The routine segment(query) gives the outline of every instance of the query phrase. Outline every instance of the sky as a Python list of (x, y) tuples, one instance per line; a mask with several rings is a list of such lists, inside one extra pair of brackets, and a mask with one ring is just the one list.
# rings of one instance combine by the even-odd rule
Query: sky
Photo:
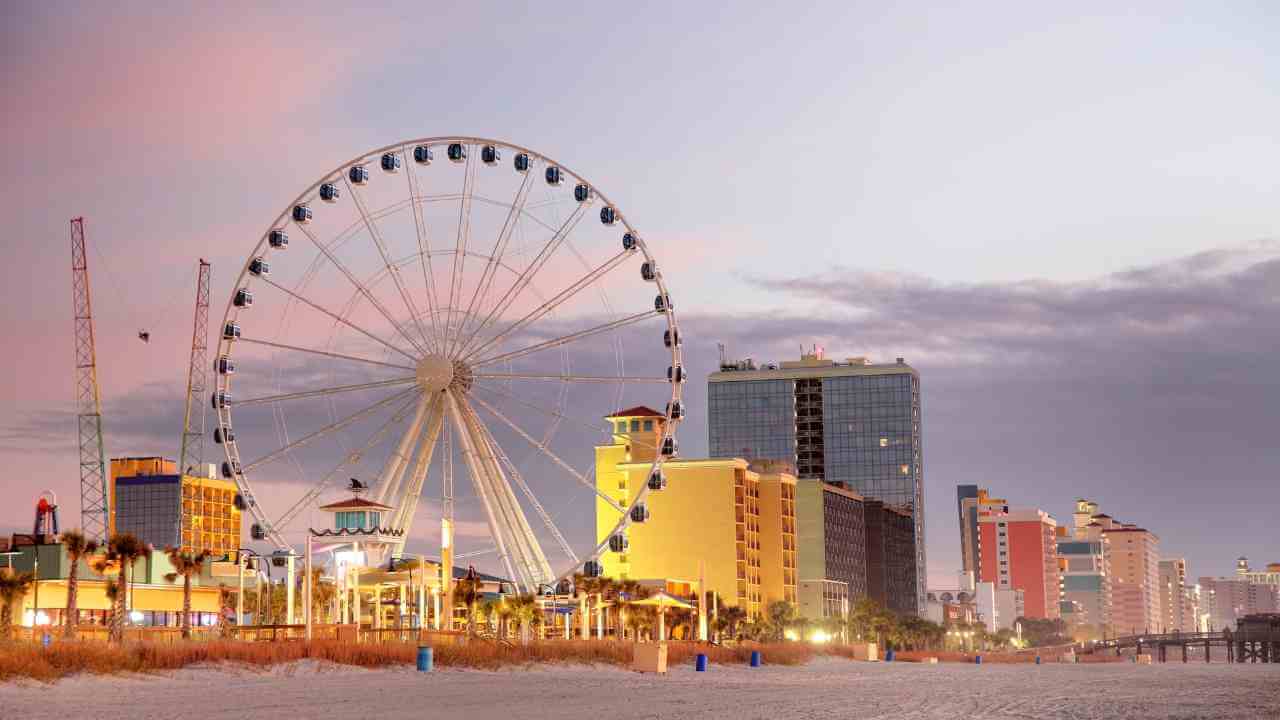
[[(1272, 49), (1280, 21), (1267, 3), (1077, 3), (1064, 7), (1019, 3), (814, 3), (798, 9), (767, 4), (621, 3), (388, 3), (378, 10), (318, 1), (301, 11), (281, 5), (7, 4), (0, 11), (0, 72), (7, 95), (0, 109), (7, 175), (0, 213), (6, 220), (3, 321), (12, 334), (0, 379), (0, 454), (7, 469), (0, 527), (25, 528), (38, 490), (54, 488), (74, 523), (76, 473), (68, 219), (86, 217), (108, 454), (175, 454), (180, 427), (196, 258), (212, 261), (215, 324), (261, 232), (297, 194), (352, 157), (405, 139), (452, 134), (499, 138), (543, 152), (592, 179), (642, 232), (679, 304), (689, 375), (681, 449), (688, 458), (706, 454), (705, 375), (716, 367), (718, 342), (732, 355), (784, 361), (814, 343), (836, 357), (905, 358), (922, 373), (926, 517), (930, 583), (949, 585), (959, 564), (954, 486), (971, 483), (1067, 522), (1075, 497), (1094, 498), (1106, 513), (1157, 532), (1163, 555), (1188, 557), (1192, 576), (1229, 574), (1238, 555), (1279, 562), (1273, 510), (1280, 502), (1276, 352), (1280, 347), (1280, 219), (1276, 216), (1280, 63)], [(590, 517), (567, 511), (559, 519), (589, 534)]]

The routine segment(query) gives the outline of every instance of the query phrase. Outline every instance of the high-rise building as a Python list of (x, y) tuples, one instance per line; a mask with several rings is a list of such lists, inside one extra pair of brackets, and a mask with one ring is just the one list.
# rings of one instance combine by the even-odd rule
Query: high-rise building
[[(830, 617), (830, 611), (847, 612), (848, 602), (867, 595), (867, 571), (865, 510), (863, 498), (852, 491), (817, 480), (801, 480), (796, 482), (796, 513), (798, 550), (799, 598), (802, 614), (812, 618)], [(806, 614), (816, 610), (822, 614)]]
[(846, 487), (862, 496), (904, 509), (911, 517), (915, 612), (923, 611), (925, 592), (925, 564), (923, 480), (919, 374), (901, 359), (891, 364), (871, 364), (861, 357), (838, 363), (815, 353), (802, 355), (800, 360), (758, 367), (752, 360), (725, 364), (708, 378), (708, 447), (712, 456), (783, 460), (795, 464), (799, 480), (821, 480)]
[[(724, 602), (742, 608), (751, 618), (762, 615), (772, 600), (797, 601), (795, 477), (785, 472), (756, 472), (741, 458), (717, 459), (672, 459), (663, 463), (665, 487), (650, 490), (645, 503), (646, 520), (633, 523), (618, 547), (600, 556), (605, 576), (646, 581), (661, 580), (695, 586), (705, 568), (706, 591), (717, 593)], [(595, 447), (597, 492), (626, 508), (644, 484), (650, 481), (649, 472), (664, 418), (650, 408), (638, 407), (620, 411), (606, 418), (614, 429), (611, 443)], [(596, 502), (597, 537), (605, 542), (620, 517), (616, 507), (599, 496)]]
[(1133, 525), (1122, 524), (1101, 530), (1110, 581), (1111, 607), (1111, 625), (1114, 632), (1121, 634), (1150, 632), (1156, 630), (1160, 623), (1159, 570), (1159, 539), (1153, 532)]
[(241, 512), (237, 487), (233, 481), (215, 477), (213, 466), (208, 466), (206, 477), (178, 474), (175, 461), (157, 457), (133, 457), (111, 459), (109, 533), (128, 532), (156, 548), (177, 547), (188, 554), (207, 550), (216, 556), (235, 553), (240, 546), (241, 532)]
[(1190, 597), (1186, 583), (1187, 577), (1187, 565), (1185, 557), (1159, 560), (1159, 591), (1160, 613), (1159, 623), (1156, 630), (1163, 633), (1176, 632), (1195, 632), (1197, 624), (1195, 607), (1190, 604)]
[(1077, 499), (1071, 528), (1059, 527), (1057, 539), (1058, 558), (1061, 575), (1060, 612), (1074, 636), (1080, 639), (1100, 639), (1109, 633), (1111, 610), (1111, 590), (1102, 532), (1113, 523), (1107, 516), (1099, 515), (1097, 503), (1084, 499)]
[(970, 573), (976, 577), (980, 566), (978, 532), (978, 516), (984, 510), (997, 510), (1008, 511), (1008, 500), (990, 497), (988, 490), (974, 485), (959, 485), (957, 489), (957, 503), (959, 516), (962, 556), (962, 571)]
[(1209, 630), (1234, 629), (1238, 620), (1250, 614), (1280, 612), (1280, 585), (1251, 582), (1246, 573), (1240, 573), (1239, 568), (1235, 577), (1203, 577), (1199, 579), (1201, 610)]
[(1060, 590), (1059, 566), (1057, 556), (1056, 521), (1042, 510), (1010, 509), (1006, 510), (984, 509), (979, 515), (980, 581), (993, 583), (999, 590), (1016, 589), (1023, 591), (1025, 616), (1031, 618), (1058, 618), (1060, 614), (1059, 596)]

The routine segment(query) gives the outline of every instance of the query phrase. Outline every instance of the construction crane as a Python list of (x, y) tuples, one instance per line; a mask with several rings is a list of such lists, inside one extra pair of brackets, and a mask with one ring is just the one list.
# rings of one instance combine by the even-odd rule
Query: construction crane
[(86, 537), (100, 541), (106, 541), (109, 511), (106, 478), (106, 465), (102, 429), (100, 392), (96, 371), (96, 359), (83, 217), (71, 219), (72, 272), (75, 320), (75, 350), (81, 505), (81, 529)]
[(204, 260), (200, 258), (197, 277), (196, 298), (185, 413), (179, 456), (179, 471), (189, 474), (198, 474), (191, 469), (200, 465), (204, 462), (204, 445), (206, 430), (206, 416), (203, 398), (207, 390), (209, 366), (207, 337), (211, 266)]

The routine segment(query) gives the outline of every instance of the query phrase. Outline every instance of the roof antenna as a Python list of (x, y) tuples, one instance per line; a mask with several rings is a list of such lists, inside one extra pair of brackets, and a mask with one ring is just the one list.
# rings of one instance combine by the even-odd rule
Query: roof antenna
[(726, 360), (726, 354), (725, 356), (726, 346), (722, 343), (716, 343), (719, 350), (720, 364), (722, 368), (725, 364)]

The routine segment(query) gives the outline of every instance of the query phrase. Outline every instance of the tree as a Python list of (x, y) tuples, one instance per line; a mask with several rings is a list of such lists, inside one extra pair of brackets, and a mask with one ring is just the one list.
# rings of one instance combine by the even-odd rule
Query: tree
[(9, 573), (0, 575), (0, 638), (7, 640), (12, 639), (12, 606), (26, 594), (27, 590), (34, 581), (34, 575), (30, 573)]
[(191, 635), (190, 617), (191, 611), (191, 578), (201, 571), (205, 561), (209, 556), (208, 551), (202, 551), (193, 555), (181, 552), (177, 547), (167, 547), (166, 554), (175, 571), (164, 576), (170, 582), (175, 582), (180, 576), (183, 581), (183, 609), (181, 619), (181, 635), (183, 639), (190, 639)]
[(522, 645), (528, 645), (530, 641), (530, 629), (540, 615), (536, 597), (530, 594), (523, 594), (512, 597), (508, 603), (512, 617), (518, 622), (520, 641)]
[(109, 635), (109, 641), (116, 643), (122, 642), (127, 605), (130, 570), (134, 562), (141, 557), (150, 557), (151, 549), (135, 536), (130, 533), (114, 534), (109, 540), (103, 562), (96, 566), (106, 570), (109, 565), (116, 565), (119, 569), (115, 584), (115, 590)]
[(470, 638), (475, 636), (475, 618), (478, 602), (482, 597), (482, 583), (472, 567), (465, 576), (456, 582), (453, 594), (454, 601), (463, 605), (467, 608), (467, 633)]
[(720, 606), (718, 613), (719, 617), (718, 620), (724, 624), (724, 629), (730, 636), (735, 638), (739, 637), (739, 631), (744, 622), (747, 620), (747, 613), (741, 608), (737, 606)]
[(786, 601), (772, 601), (767, 608), (767, 615), (770, 632), (774, 640), (779, 641), (783, 639), (786, 628), (793, 622), (796, 616), (796, 610), (794, 605)]
[(1059, 619), (1018, 617), (1016, 622), (1021, 624), (1022, 628), (1021, 637), (1026, 644), (1033, 647), (1066, 644), (1070, 643), (1065, 622)]
[(98, 548), (98, 542), (87, 538), (79, 530), (71, 530), (61, 534), (62, 543), (67, 555), (69, 566), (67, 582), (67, 601), (65, 615), (65, 638), (70, 639), (75, 639), (78, 625), (78, 585), (79, 563), (81, 559), (96, 552)]

